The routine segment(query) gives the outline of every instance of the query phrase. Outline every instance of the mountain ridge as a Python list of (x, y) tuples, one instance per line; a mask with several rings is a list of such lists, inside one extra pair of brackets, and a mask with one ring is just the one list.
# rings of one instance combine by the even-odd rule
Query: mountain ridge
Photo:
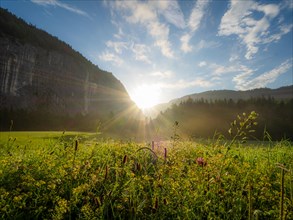
[[(21, 123), (20, 110), (24, 111), (33, 116), (33, 112), (52, 114), (56, 116), (69, 117), (77, 115), (87, 116), (89, 121), (95, 121), (97, 125), (101, 120), (105, 120), (111, 116), (113, 117), (131, 109), (134, 111), (139, 112), (138, 108), (131, 99), (124, 86), (112, 73), (102, 70), (88, 60), (78, 52), (71, 48), (71, 46), (46, 32), (28, 24), (5, 9), (0, 8), (0, 93), (1, 97), (0, 102), (1, 117), (8, 120), (1, 120), (1, 127), (9, 127), (8, 123), (13, 114), (8, 112), (18, 112), (19, 114), (13, 117), (18, 117)], [(134, 116), (134, 114), (125, 114), (128, 118)]]
[(155, 118), (159, 113), (164, 111), (171, 107), (171, 106), (175, 104), (179, 104), (189, 99), (196, 100), (200, 100), (202, 99), (208, 101), (223, 100), (227, 100), (232, 99), (233, 101), (242, 100), (240, 99), (246, 100), (252, 98), (273, 98), (277, 100), (286, 100), (293, 99), (293, 84), (288, 86), (283, 86), (275, 89), (265, 88), (258, 88), (250, 90), (211, 90), (198, 93), (195, 93), (188, 95), (183, 96), (179, 98), (173, 99), (166, 103), (161, 103), (149, 109), (144, 112), (147, 117)]

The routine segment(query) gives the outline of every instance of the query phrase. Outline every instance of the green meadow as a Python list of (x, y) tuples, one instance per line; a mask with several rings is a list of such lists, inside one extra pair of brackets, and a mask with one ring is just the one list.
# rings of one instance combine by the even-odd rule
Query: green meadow
[(288, 141), (274, 142), (257, 142), (249, 144), (243, 144), (239, 141), (226, 141), (220, 138), (203, 141), (187, 141), (176, 139), (152, 143), (138, 143), (131, 141), (116, 141), (109, 139), (104, 139), (93, 133), (67, 132), (0, 132), (0, 219), (7, 219), (293, 219), (293, 156), (292, 143)]

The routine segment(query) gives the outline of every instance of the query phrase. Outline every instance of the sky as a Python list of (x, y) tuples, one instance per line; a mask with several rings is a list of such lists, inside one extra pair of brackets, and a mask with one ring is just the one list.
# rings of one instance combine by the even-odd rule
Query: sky
[(137, 1), (133, 0), (123, 1), (84, 1), (38, 0), (0, 0), (1, 7), (7, 9), (17, 16), (66, 42), (88, 59), (102, 69), (111, 72), (123, 83), (131, 98), (142, 107), (148, 107), (190, 94), (211, 90), (229, 89), (236, 90), (248, 90), (261, 87), (276, 88), (293, 84), (292, 59), (293, 0), (264, 1), (244, 0), (233, 0), (229, 1), (221, 0), (156, 1), (152, 0)]

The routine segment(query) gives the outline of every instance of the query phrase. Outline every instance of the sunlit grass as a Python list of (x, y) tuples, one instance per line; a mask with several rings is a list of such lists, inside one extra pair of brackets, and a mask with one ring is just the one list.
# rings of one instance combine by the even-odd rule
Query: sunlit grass
[[(7, 219), (66, 219), (70, 217), (80, 219), (215, 219), (279, 219), (282, 204), (283, 210), (283, 218), (292, 219), (292, 171), (293, 157), (292, 144), (285, 141), (262, 146), (249, 144), (245, 145), (234, 144), (228, 145), (220, 141), (212, 141), (208, 143), (199, 142), (177, 141), (155, 142), (153, 152), (150, 144), (142, 144), (109, 140), (97, 140), (95, 134), (69, 132), (11, 132), (1, 134), (0, 147), (0, 219)], [(281, 193), (282, 169), (284, 173), (284, 186), (283, 190), (284, 198), (281, 203)]]

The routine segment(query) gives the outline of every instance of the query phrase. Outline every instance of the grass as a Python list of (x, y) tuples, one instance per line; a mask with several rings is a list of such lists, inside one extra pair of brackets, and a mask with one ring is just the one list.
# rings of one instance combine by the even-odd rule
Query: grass
[(183, 141), (155, 142), (153, 151), (151, 144), (97, 139), (95, 134), (83, 133), (41, 132), (9, 132), (0, 134), (0, 219), (7, 219), (293, 219), (293, 202), (292, 175), (293, 155), (292, 144), (286, 141), (273, 143), (269, 145), (256, 144), (246, 145), (236, 144), (228, 145), (220, 141), (216, 141), (208, 143)]

